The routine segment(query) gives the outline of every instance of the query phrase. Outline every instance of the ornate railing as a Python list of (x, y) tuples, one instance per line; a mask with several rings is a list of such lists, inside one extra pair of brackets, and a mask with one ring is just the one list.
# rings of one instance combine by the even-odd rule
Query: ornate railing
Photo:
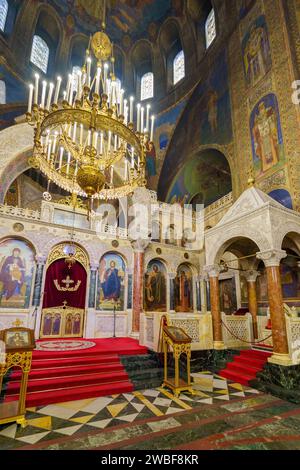
[(224, 313), (222, 313), (223, 331), (223, 336), (225, 345), (227, 348), (238, 347), (242, 347), (249, 346), (252, 340), (252, 332), (251, 315), (252, 314), (248, 313), (244, 316), (227, 315)]
[(22, 218), (34, 220), (40, 220), (40, 212), (38, 211), (34, 211), (26, 208), (26, 209), (18, 207), (13, 206), (9, 206), (5, 204), (1, 204), (0, 207), (0, 215), (5, 215), (13, 217), (17, 217)]

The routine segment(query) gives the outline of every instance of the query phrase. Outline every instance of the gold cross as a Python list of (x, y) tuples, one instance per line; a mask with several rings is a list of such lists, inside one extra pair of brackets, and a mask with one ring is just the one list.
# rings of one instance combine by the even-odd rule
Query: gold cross
[(64, 281), (63, 279), (62, 281), (63, 285), (64, 283), (69, 290), (70, 285), (74, 283), (74, 280), (71, 280), (69, 274)]
[(23, 321), (22, 321), (19, 319), (16, 320), (16, 321), (11, 324), (18, 328), (19, 327), (23, 325)]

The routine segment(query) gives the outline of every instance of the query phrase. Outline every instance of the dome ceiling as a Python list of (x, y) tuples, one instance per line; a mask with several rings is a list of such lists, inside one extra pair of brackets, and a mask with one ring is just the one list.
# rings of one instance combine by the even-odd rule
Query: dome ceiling
[[(121, 45), (126, 48), (129, 48), (133, 42), (141, 38), (147, 38), (151, 40), (155, 40), (160, 26), (168, 16), (180, 16), (182, 13), (182, 8), (183, 4), (182, 0), (107, 0), (107, 31), (113, 41)], [(48, 3), (55, 7), (61, 17), (65, 18), (65, 22), (68, 32), (72, 34), (77, 31), (89, 33), (94, 33), (101, 25), (103, 14), (103, 8), (104, 2), (99, 0), (48, 0)]]

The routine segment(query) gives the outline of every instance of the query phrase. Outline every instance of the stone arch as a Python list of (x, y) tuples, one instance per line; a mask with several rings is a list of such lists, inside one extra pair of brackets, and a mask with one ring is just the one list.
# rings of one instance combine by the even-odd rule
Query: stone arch
[(3, 203), (5, 194), (9, 187), (16, 177), (24, 171), (29, 168), (28, 157), (32, 151), (34, 135), (33, 130), (27, 123), (23, 123), (12, 126), (0, 131), (0, 179), (1, 183), (0, 190), (0, 203)]
[(286, 236), (291, 235), (290, 239), (291, 238), (295, 241), (297, 245), (299, 250), (300, 250), (300, 223), (298, 224), (295, 222), (286, 222), (288, 223), (281, 224), (279, 229), (275, 235), (275, 239), (276, 247), (278, 247), (278, 249), (281, 249), (283, 241)]
[(248, 239), (258, 247), (258, 251), (265, 251), (273, 249), (273, 248), (267, 238), (260, 233), (250, 228), (246, 227), (232, 227), (230, 231), (224, 230), (224, 233), (219, 236), (207, 249), (206, 259), (207, 265), (211, 265), (215, 264), (219, 262), (222, 255), (230, 246), (234, 241), (241, 239)]
[(113, 255), (120, 256), (124, 262), (126, 269), (128, 268), (128, 261), (127, 256), (123, 253), (114, 249), (110, 250), (108, 250), (101, 254), (99, 261), (100, 261), (106, 256), (110, 254)]
[(158, 261), (162, 263), (164, 266), (166, 270), (166, 273), (168, 273), (171, 267), (169, 263), (163, 258), (157, 255), (153, 254), (150, 255), (145, 257), (144, 270), (146, 272), (148, 267), (150, 263), (154, 261)]
[[(66, 236), (60, 236), (62, 237), (51, 238), (43, 247), (42, 256), (46, 259), (48, 259), (49, 255), (55, 248), (56, 247), (63, 243), (68, 244), (72, 242), (65, 237)], [(87, 258), (90, 264), (92, 257), (92, 253), (90, 252), (89, 245), (85, 242), (80, 239), (75, 235), (73, 238), (72, 243), (80, 247), (86, 254)]]
[(8, 240), (18, 240), (23, 242), (29, 245), (33, 252), (35, 256), (38, 254), (38, 250), (36, 245), (35, 244), (30, 238), (29, 236), (21, 236), (13, 234), (9, 234), (0, 238), (0, 246), (2, 242)]

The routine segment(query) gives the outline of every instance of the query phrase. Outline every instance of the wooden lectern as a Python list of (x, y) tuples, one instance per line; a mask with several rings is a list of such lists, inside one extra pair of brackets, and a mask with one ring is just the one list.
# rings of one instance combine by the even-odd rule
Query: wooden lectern
[(18, 401), (9, 402), (0, 404), (0, 424), (4, 424), (16, 421), (19, 424), (24, 428), (26, 425), (25, 415), (26, 411), (26, 397), (28, 380), (28, 376), (31, 368), (32, 358), (32, 352), (35, 348), (34, 331), (23, 327), (16, 327), (0, 331), (0, 340), (2, 341), (3, 351), (2, 355), (0, 357), (0, 392), (1, 394), (3, 379), (6, 373), (12, 368), (21, 368), (22, 376)]
[[(191, 344), (192, 339), (187, 335), (183, 329), (174, 326), (164, 325), (163, 328), (163, 340), (164, 362), (164, 380), (162, 387), (170, 388), (174, 393), (177, 398), (181, 392), (186, 391), (192, 394), (194, 394), (191, 384), (190, 372)], [(169, 345), (172, 351), (175, 362), (175, 378), (168, 378), (168, 353)], [(180, 377), (179, 362), (181, 354), (186, 354), (187, 362), (187, 382)]]

